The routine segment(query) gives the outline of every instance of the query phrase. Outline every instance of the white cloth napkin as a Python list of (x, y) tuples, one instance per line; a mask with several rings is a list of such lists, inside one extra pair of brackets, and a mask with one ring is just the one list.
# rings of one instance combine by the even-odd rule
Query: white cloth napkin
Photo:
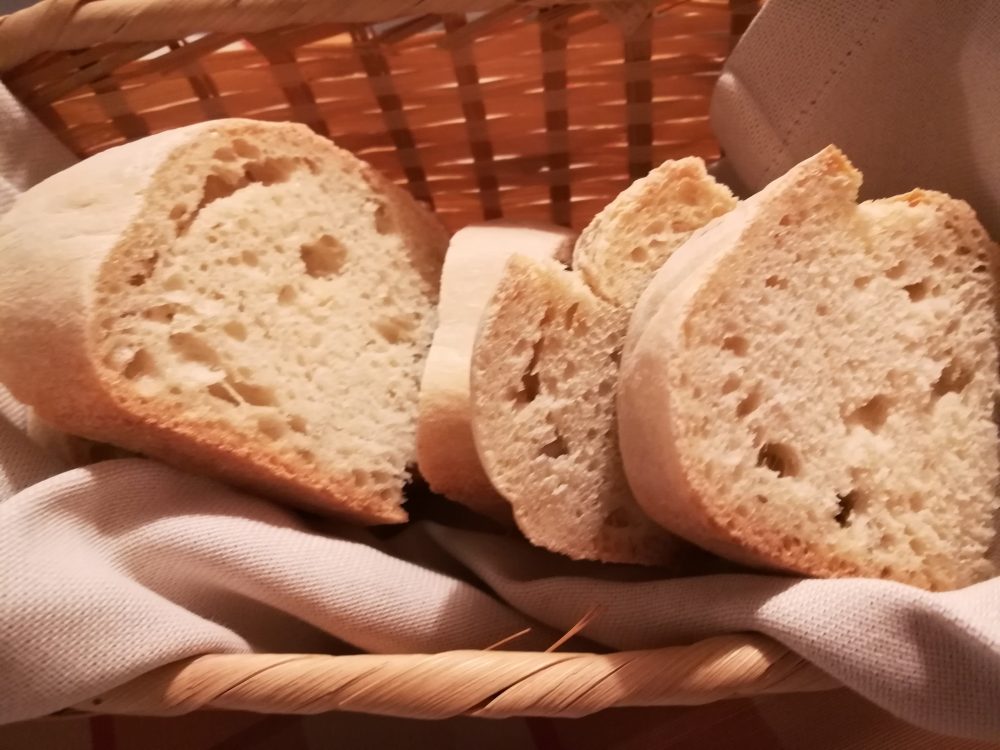
[[(601, 615), (585, 629), (588, 639), (615, 648), (653, 647), (734, 631), (757, 630), (787, 645), (872, 701), (911, 722), (945, 733), (1000, 739), (1000, 579), (951, 593), (933, 594), (894, 583), (866, 580), (805, 581), (779, 577), (725, 575), (661, 581), (631, 570), (572, 563), (508, 538), (417, 522), (387, 541), (358, 529), (324, 527), (323, 532), (290, 511), (144, 459), (116, 460), (69, 471), (25, 437), (23, 408), (0, 394), (0, 723), (41, 716), (84, 700), (164, 663), (202, 653), (262, 651), (339, 652), (353, 648), (388, 653), (483, 647), (530, 625), (520, 648), (543, 647), (599, 603)], [(733, 166), (745, 183), (755, 188), (831, 140), (848, 149), (875, 192), (930, 185), (967, 197), (995, 220), (1000, 148), (973, 105), (952, 110), (953, 127), (916, 132), (930, 118), (925, 89), (944, 81), (956, 87), (935, 100), (993, 101), (992, 122), (997, 122), (997, 71), (981, 52), (987, 26), (998, 49), (997, 16), (987, 2), (967, 4), (976, 23), (951, 20), (945, 4), (916, 0), (892, 4), (825, 1), (824, 7), (772, 0), (752, 27), (720, 83), (714, 121)], [(0, 88), (0, 201), (69, 161), (66, 152)], [(972, 159), (973, 132), (993, 149)], [(911, 86), (907, 81), (932, 69), (934, 76)], [(977, 177), (993, 169), (991, 187)], [(929, 40), (928, 28), (951, 41)]]

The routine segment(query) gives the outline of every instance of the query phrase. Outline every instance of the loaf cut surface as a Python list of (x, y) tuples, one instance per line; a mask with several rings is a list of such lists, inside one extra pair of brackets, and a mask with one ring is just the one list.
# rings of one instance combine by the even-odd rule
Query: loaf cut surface
[(299, 125), (225, 119), (170, 131), (98, 154), (28, 190), (0, 223), (0, 380), (55, 428), (126, 448), (367, 524), (403, 520), (402, 489), (415, 455), (415, 424), (419, 378), (434, 324), (437, 284), (448, 236), (433, 216), (364, 163)]
[(690, 158), (662, 165), (622, 193), (582, 232), (574, 251), (574, 271), (522, 257), (513, 257), (486, 311), (474, 351), (472, 367), (473, 428), (481, 460), (492, 483), (511, 504), (518, 527), (536, 545), (579, 559), (650, 564), (674, 564), (690, 549), (647, 518), (631, 496), (619, 459), (615, 414), (618, 362), (631, 309), (643, 286), (667, 256), (695, 230), (734, 206), (732, 194), (709, 177), (701, 160)]
[(470, 365), (474, 343), (483, 311), (503, 274), (507, 259), (516, 254), (540, 260), (554, 260), (568, 265), (576, 234), (565, 228), (537, 223), (497, 220), (462, 228), (451, 237), (442, 273), (437, 325), (421, 382), (417, 439), (418, 467), (431, 489), (480, 513), (509, 524), (511, 516), (510, 506), (491, 484), (481, 465), (472, 434), (470, 391)]
[(628, 478), (642, 507), (663, 526), (719, 554), (739, 561), (815, 575), (883, 577), (935, 589), (957, 588), (997, 574), (998, 440), (995, 410), (998, 396), (997, 251), (966, 203), (927, 190), (857, 205), (860, 174), (832, 147), (802, 163), (692, 239), (665, 264), (642, 297), (631, 323), (621, 372), (618, 414), (622, 453)]

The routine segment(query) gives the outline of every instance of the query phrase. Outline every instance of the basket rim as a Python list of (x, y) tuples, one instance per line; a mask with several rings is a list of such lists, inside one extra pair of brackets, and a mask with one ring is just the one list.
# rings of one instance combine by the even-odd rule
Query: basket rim
[[(281, 28), (330, 23), (362, 23), (389, 20), (402, 17), (489, 11), (511, 4), (511, 0), (349, 0), (331, 3), (326, 0), (297, 0), (293, 2), (275, 2), (271, 0), (243, 0), (239, 3), (222, 0), (188, 0), (181, 5), (174, 0), (93, 0), (83, 3), (60, 0), (38, 0), (35, 4), (0, 18), (0, 73), (6, 72), (42, 53), (88, 48), (98, 44), (174, 41), (194, 34), (220, 32), (241, 34), (266, 32)], [(612, 3), (617, 0), (559, 0), (560, 5), (599, 5)], [(518, 0), (532, 9), (553, 5), (545, 0)], [(656, 0), (638, 0), (651, 8)]]
[(209, 654), (167, 664), (74, 707), (73, 712), (171, 716), (206, 709), (240, 710), (260, 713), (311, 714), (332, 711), (350, 711), (410, 718), (441, 719), (459, 716), (495, 718), (522, 716), (579, 717), (610, 708), (701, 704), (718, 700), (764, 694), (823, 691), (842, 687), (835, 679), (774, 640), (758, 634), (741, 633), (704, 639), (690, 645), (598, 654), (590, 653), (471, 650), (399, 655)]

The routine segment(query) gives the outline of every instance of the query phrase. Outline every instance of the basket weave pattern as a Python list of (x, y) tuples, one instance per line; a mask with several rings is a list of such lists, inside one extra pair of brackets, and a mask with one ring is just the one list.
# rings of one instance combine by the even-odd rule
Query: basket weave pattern
[(544, 219), (580, 227), (627, 184), (667, 158), (696, 155), (712, 160), (719, 150), (707, 123), (709, 97), (725, 56), (757, 8), (754, 2), (695, 1), (662, 3), (578, 2), (539, 9), (530, 3), (474, 2), (243, 2), (155, 0), (98, 0), (84, 4), (48, 1), (0, 21), (0, 74), (13, 93), (30, 107), (55, 134), (81, 156), (155, 132), (211, 118), (240, 116), (303, 122), (407, 185), (416, 197), (431, 204), (452, 228), (482, 218), (509, 216)]
[[(709, 98), (724, 59), (757, 10), (757, 3), (719, 0), (652, 2), (567, 2), (556, 5), (492, 0), (246, 0), (236, 3), (219, 0), (48, 0), (0, 20), (0, 78), (75, 153), (82, 156), (156, 132), (207, 119), (238, 116), (302, 122), (372, 163), (433, 207), (451, 228), (484, 218), (534, 218), (581, 227), (622, 188), (665, 159), (691, 155), (714, 159), (719, 151), (708, 125)], [(174, 714), (208, 707), (291, 714), (346, 710), (426, 718), (529, 715), (578, 716), (612, 707), (697, 703), (748, 694), (827, 689), (835, 685), (829, 677), (773, 642), (759, 636), (731, 635), (686, 646), (608, 654), (460, 651), (429, 655), (207, 655), (164, 667), (83, 705), (76, 710), (142, 714)]]

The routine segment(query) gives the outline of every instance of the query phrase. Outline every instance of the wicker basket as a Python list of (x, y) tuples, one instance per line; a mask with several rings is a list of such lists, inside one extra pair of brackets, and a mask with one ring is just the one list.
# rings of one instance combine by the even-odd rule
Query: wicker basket
[[(708, 125), (708, 100), (724, 58), (757, 10), (757, 3), (719, 0), (652, 2), (569, 2), (556, 5), (498, 0), (94, 0), (85, 3), (48, 0), (0, 20), (0, 75), (8, 87), (76, 154), (83, 156), (147, 134), (205, 119), (232, 116), (302, 121), (405, 184), (454, 228), (485, 217), (539, 218), (581, 227), (621, 189), (664, 159), (694, 154), (712, 160), (719, 152)], [(612, 707), (688, 704), (753, 694), (834, 688), (832, 679), (772, 641), (753, 635), (731, 635), (686, 646), (607, 654), (465, 651), (428, 655), (207, 655), (162, 668), (76, 708), (110, 713), (175, 714), (208, 707), (294, 714), (346, 710), (416, 717), (544, 715), (578, 716)]]

